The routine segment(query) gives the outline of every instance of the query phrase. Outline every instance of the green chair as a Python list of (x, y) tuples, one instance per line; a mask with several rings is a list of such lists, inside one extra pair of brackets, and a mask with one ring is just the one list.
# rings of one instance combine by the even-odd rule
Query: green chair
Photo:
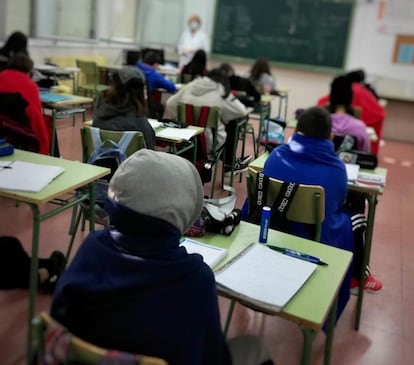
[[(109, 85), (101, 84), (99, 83), (100, 75), (96, 62), (90, 61), (76, 60), (77, 67), (80, 69), (80, 73), (78, 81), (77, 92), (81, 92), (88, 96), (88, 95), (95, 98), (95, 109), (99, 106), (101, 101), (102, 95), (105, 91), (109, 89)], [(79, 81), (83, 78), (85, 82), (81, 84)]]
[[(324, 221), (325, 215), (325, 193), (323, 187), (315, 185), (311, 185), (299, 184), (298, 188), (294, 196), (288, 211), (287, 214), (287, 219), (290, 221), (314, 225), (315, 227), (314, 241), (320, 242), (322, 222)], [(270, 177), (267, 198), (267, 205), (271, 206), (275, 201), (284, 182)], [(248, 199), (249, 203), (254, 201), (256, 185), (257, 173), (250, 170), (246, 178)]]
[(134, 364), (141, 365), (168, 365), (167, 362), (159, 358), (141, 355), (130, 354), (122, 352), (117, 352), (115, 357), (113, 350), (107, 350), (85, 341), (76, 336), (72, 335), (67, 329), (53, 319), (47, 313), (43, 312), (32, 319), (32, 326), (35, 337), (35, 342), (32, 351), (32, 357), (36, 359), (38, 364), (43, 364), (46, 355), (50, 363), (97, 365), (103, 363), (110, 365), (115, 365), (123, 362), (119, 359), (126, 356), (132, 357)]
[[(287, 219), (290, 221), (314, 225), (315, 227), (314, 241), (320, 242), (322, 223), (325, 217), (325, 194), (324, 190), (321, 186), (300, 184), (293, 198), (287, 214)], [(270, 177), (269, 182), (267, 197), (264, 197), (267, 205), (272, 206), (276, 199), (284, 182)], [(248, 201), (250, 207), (254, 201), (257, 175), (257, 171), (250, 170), (246, 177)], [(225, 324), (224, 333), (227, 334), (230, 324), (235, 304), (235, 301), (231, 301)]]
[[(77, 205), (75, 205), (73, 210), (69, 232), (71, 238), (66, 255), (66, 260), (68, 261), (76, 234), (80, 223), (82, 219), (81, 229), (84, 230), (86, 218), (89, 216), (87, 210), (91, 208), (81, 205), (80, 208), (79, 215), (77, 209)], [(96, 127), (81, 127), (80, 130), (82, 149), (82, 160), (85, 164), (95, 150), (91, 129)], [(145, 147), (145, 142), (143, 134), (138, 131), (127, 131), (134, 134), (125, 152), (128, 157), (137, 151)], [(116, 143), (120, 141), (125, 132), (105, 130), (99, 129), (100, 136), (103, 143), (110, 141)], [(111, 174), (102, 180), (95, 181), (95, 186), (101, 186), (105, 187), (108, 185)], [(107, 223), (104, 216), (100, 218), (96, 211), (96, 223), (106, 225)]]
[[(214, 167), (212, 182), (211, 193), (210, 197), (214, 196), (215, 183), (217, 175), (218, 162), (223, 152), (223, 146), (218, 146), (218, 126), (220, 122), (220, 111), (217, 107), (197, 106), (192, 104), (178, 103), (177, 110), (177, 120), (181, 122), (185, 122), (190, 125), (198, 126), (204, 128), (210, 128), (212, 132), (213, 142), (213, 150), (212, 154)], [(197, 154), (197, 159), (203, 163), (208, 161), (205, 133), (196, 136), (196, 141), (195, 146)]]

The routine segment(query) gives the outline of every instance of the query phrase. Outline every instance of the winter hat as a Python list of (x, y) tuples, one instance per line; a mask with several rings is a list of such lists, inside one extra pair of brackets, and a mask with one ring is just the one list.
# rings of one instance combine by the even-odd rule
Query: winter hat
[(129, 82), (136, 81), (143, 83), (145, 83), (145, 77), (141, 70), (140, 70), (136, 67), (125, 67), (117, 71), (121, 84), (124, 85), (128, 84)]
[(145, 149), (141, 149), (132, 155), (120, 165), (110, 181), (108, 193), (108, 197), (122, 205), (141, 214), (161, 219), (173, 225), (183, 234), (195, 221), (201, 213), (203, 202), (203, 187), (197, 170), (190, 162), (183, 158), (172, 154)]

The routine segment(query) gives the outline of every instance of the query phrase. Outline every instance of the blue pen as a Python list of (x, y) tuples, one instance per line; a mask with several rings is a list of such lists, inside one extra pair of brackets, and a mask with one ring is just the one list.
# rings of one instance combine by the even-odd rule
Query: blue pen
[(289, 256), (316, 264), (325, 266), (328, 265), (327, 263), (322, 261), (320, 258), (304, 253), (291, 249), (287, 248), (270, 245), (268, 245), (269, 248)]

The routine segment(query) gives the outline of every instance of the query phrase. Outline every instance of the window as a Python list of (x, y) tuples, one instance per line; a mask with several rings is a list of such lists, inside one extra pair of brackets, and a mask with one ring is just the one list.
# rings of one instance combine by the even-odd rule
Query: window
[(157, 44), (163, 46), (177, 46), (181, 33), (184, 16), (184, 9), (183, 0), (142, 0), (141, 12), (139, 20), (141, 29), (141, 40), (143, 44)]
[(36, 25), (35, 29), (36, 36), (41, 37), (76, 38), (85, 39), (95, 38), (95, 5), (96, 0), (36, 0)]
[(30, 34), (30, 28), (31, 6), (31, 0), (12, 0), (14, 1), (9, 1), (5, 4), (6, 8), (6, 13), (4, 17), (6, 26), (5, 29), (5, 33), (6, 37), (15, 31), (20, 31), (28, 35)]
[(137, 14), (138, 0), (117, 0), (111, 2), (112, 11), (109, 18), (111, 24), (111, 28), (110, 39), (120, 41), (130, 42), (134, 42), (136, 38), (137, 33), (136, 24), (137, 18)]

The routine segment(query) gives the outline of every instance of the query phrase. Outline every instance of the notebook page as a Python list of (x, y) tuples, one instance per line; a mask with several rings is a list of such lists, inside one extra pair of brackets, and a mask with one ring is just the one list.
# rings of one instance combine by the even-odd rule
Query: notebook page
[(47, 165), (17, 161), (2, 161), (0, 163), (0, 189), (12, 190), (30, 192), (39, 192), (45, 187), (54, 179), (64, 171), (64, 168), (59, 166)]
[(197, 241), (186, 238), (180, 245), (186, 248), (188, 253), (198, 253), (203, 257), (203, 261), (212, 268), (216, 266), (227, 254), (228, 251), (226, 249), (220, 248), (202, 243)]
[(216, 274), (216, 282), (226, 288), (241, 295), (243, 297), (267, 304), (275, 308), (282, 308), (294, 295), (302, 286), (315, 270), (318, 265), (301, 260), (296, 259), (272, 250), (260, 244), (254, 244), (248, 251), (226, 268)]
[(171, 139), (175, 139), (179, 140), (181, 139), (190, 140), (197, 132), (196, 130), (188, 128), (174, 128), (168, 127), (158, 132), (157, 132), (156, 136)]

